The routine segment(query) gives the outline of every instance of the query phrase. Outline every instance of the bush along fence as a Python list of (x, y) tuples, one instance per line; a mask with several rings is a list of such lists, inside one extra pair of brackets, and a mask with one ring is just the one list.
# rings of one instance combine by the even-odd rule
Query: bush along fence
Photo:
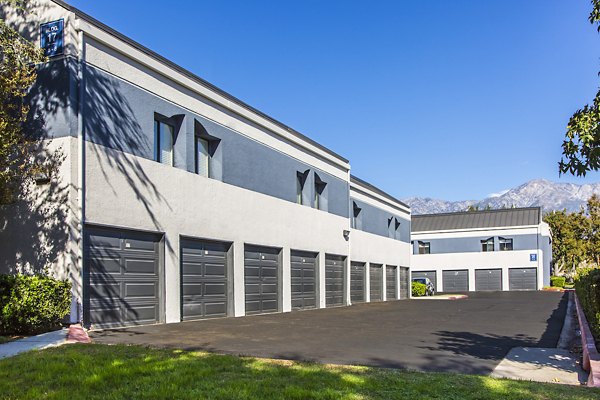
[(600, 356), (598, 352), (597, 345), (600, 341), (600, 269), (596, 268), (587, 268), (579, 270), (575, 278), (575, 286), (576, 292), (575, 301), (580, 328), (583, 354), (583, 368), (587, 371), (589, 371), (588, 386), (600, 387)]
[(70, 312), (71, 298), (71, 285), (68, 281), (58, 280), (50, 277), (39, 275), (0, 275), (0, 334), (36, 334), (52, 330), (60, 327), (61, 321)]

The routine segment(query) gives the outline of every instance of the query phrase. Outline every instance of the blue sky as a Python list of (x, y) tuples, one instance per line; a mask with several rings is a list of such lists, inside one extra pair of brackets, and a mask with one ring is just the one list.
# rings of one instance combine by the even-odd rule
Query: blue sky
[(350, 160), (353, 173), (399, 198), (417, 195), (451, 200), (478, 199), (536, 178), (579, 183), (600, 181), (600, 172), (591, 173), (584, 179), (558, 176), (557, 166), (566, 124), (574, 111), (593, 99), (600, 81), (600, 36), (588, 21), (590, 0), (520, 0), (340, 1), (115, 1), (70, 0), (73, 5), (282, 122), (307, 135)]

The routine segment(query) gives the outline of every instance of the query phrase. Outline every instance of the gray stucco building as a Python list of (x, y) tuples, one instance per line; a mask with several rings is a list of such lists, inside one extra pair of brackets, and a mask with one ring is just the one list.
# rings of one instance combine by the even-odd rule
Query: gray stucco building
[(23, 13), (2, 5), (3, 18), (27, 38), (42, 45), (49, 56), (48, 62), (38, 67), (38, 81), (29, 96), (37, 129), (43, 129), (49, 151), (60, 150), (65, 157), (58, 174), (34, 187), (25, 199), (1, 210), (4, 224), (0, 246), (0, 272), (35, 270), (45, 265), (56, 275), (73, 281), (72, 321), (83, 320), (88, 326), (100, 327), (158, 323), (346, 305), (358, 302), (400, 299), (409, 297), (410, 231), (410, 208), (374, 186), (350, 175), (350, 161), (266, 115), (62, 1), (39, 0)]

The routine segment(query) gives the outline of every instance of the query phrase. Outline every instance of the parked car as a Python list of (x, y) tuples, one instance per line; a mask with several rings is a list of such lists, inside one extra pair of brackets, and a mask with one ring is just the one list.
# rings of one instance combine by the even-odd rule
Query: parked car
[(426, 287), (426, 291), (425, 295), (428, 296), (433, 296), (435, 293), (435, 288), (433, 284), (430, 279), (425, 277), (426, 278), (413, 278), (412, 280), (413, 282), (417, 282), (425, 285)]

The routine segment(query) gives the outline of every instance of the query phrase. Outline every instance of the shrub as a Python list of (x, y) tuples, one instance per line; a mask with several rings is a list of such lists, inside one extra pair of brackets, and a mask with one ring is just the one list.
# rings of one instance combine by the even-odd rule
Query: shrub
[(426, 293), (426, 285), (422, 283), (413, 281), (412, 284), (412, 296), (415, 297), (424, 296)]
[(589, 324), (597, 343), (600, 342), (600, 269), (596, 268), (584, 268), (577, 271), (575, 278), (575, 290), (580, 301)]
[(550, 278), (550, 282), (552, 287), (557, 287), (562, 288), (565, 286), (566, 278), (561, 276), (551, 276)]
[(63, 281), (40, 275), (0, 275), (0, 334), (35, 334), (51, 330), (60, 326), (61, 320), (69, 313), (71, 302), (71, 284), (67, 281)]

